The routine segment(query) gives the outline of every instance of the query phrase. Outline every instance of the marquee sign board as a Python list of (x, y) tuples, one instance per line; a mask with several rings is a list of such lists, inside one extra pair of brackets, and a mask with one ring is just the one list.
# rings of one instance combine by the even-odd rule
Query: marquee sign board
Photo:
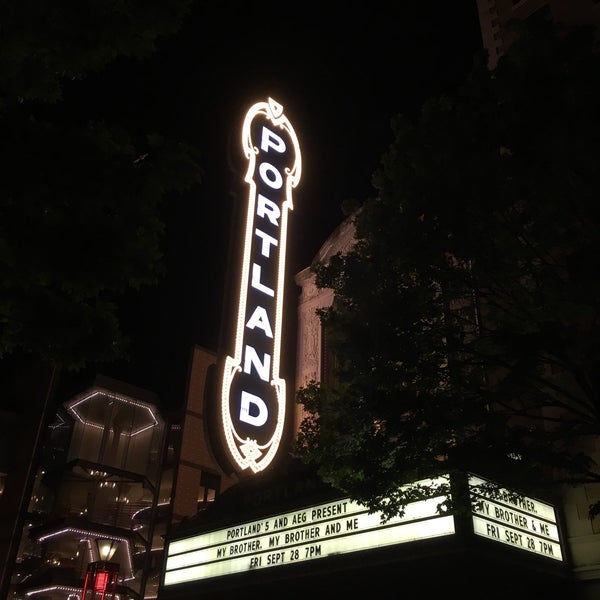
[(551, 505), (528, 497), (517, 497), (501, 487), (499, 493), (491, 497), (474, 492), (473, 488), (487, 484), (485, 480), (475, 476), (470, 476), (469, 483), (472, 490), (472, 496), (475, 501), (472, 519), (475, 534), (496, 542), (502, 543), (559, 561), (563, 561), (555, 510)]
[[(407, 504), (404, 516), (396, 516), (383, 524), (380, 513), (369, 513), (366, 507), (347, 498), (301, 508), (288, 512), (241, 523), (172, 541), (167, 544), (163, 583), (165, 587), (275, 567), (283, 567), (303, 562), (312, 562), (331, 556), (376, 549), (442, 537), (449, 539), (458, 534), (454, 514), (437, 511), (446, 497), (441, 487), (436, 497)], [(493, 543), (498, 542), (511, 548), (528, 551), (555, 563), (562, 562), (563, 558), (555, 509), (549, 504), (496, 487), (497, 493), (492, 494), (485, 486), (491, 482), (470, 474), (469, 483), (474, 504), (470, 517), (473, 527), (472, 535), (484, 537)], [(434, 487), (449, 483), (448, 475), (415, 483)]]
[(438, 514), (437, 507), (445, 499), (441, 496), (409, 504), (403, 517), (395, 517), (383, 525), (380, 512), (369, 514), (367, 508), (349, 499), (344, 499), (308, 507), (171, 542), (168, 546), (164, 584), (166, 586), (273, 567), (278, 567), (343, 554), (455, 534), (454, 516)]
[(297, 137), (280, 104), (271, 98), (266, 102), (257, 102), (246, 113), (242, 131), (242, 143), (248, 166), (244, 180), (248, 185), (248, 200), (237, 319), (233, 356), (226, 356), (223, 373), (221, 400), (221, 412), (223, 433), (229, 453), (240, 472), (249, 469), (254, 473), (264, 470), (276, 455), (283, 432), (286, 406), (286, 381), (279, 375), (288, 211), (293, 208), (292, 191), (299, 183), (301, 172), (301, 156)]

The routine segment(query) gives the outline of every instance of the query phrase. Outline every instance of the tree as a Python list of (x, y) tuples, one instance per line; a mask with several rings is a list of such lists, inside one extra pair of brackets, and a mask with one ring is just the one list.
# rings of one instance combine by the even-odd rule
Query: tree
[(1, 403), (5, 452), (0, 453), (0, 470), (8, 474), (0, 503), (0, 596), (5, 597), (16, 555), (32, 485), (30, 469), (39, 458), (44, 429), (51, 419), (57, 378), (62, 369), (73, 371), (127, 357), (127, 338), (119, 318), (119, 302), (126, 291), (155, 284), (163, 272), (161, 207), (178, 193), (199, 181), (200, 171), (195, 149), (178, 139), (170, 139), (139, 116), (142, 111), (122, 115), (110, 110), (107, 98), (123, 93), (124, 76), (137, 72), (156, 49), (160, 39), (176, 33), (195, 0), (58, 1), (24, 0), (2, 3), (0, 10), (0, 141), (2, 168), (0, 200), (0, 363), (4, 393)]
[(335, 384), (311, 384), (299, 390), (297, 399), (310, 413), (302, 424), (296, 451), (304, 461), (317, 464), (324, 480), (388, 517), (401, 512), (408, 501), (438, 493), (430, 487), (401, 489), (402, 485), (438, 474), (469, 471), (496, 478), (524, 493), (544, 493), (557, 485), (600, 481), (600, 472), (589, 443), (600, 435), (599, 373), (600, 259), (597, 161), (600, 136), (600, 62), (592, 30), (581, 28), (567, 30), (545, 22), (522, 22), (515, 27), (516, 41), (492, 73), (481, 56), (459, 92), (427, 101), (416, 120), (398, 116), (392, 124), (394, 139), (372, 180), (378, 193), (353, 213), (357, 242), (350, 253), (335, 256), (328, 265), (314, 265), (318, 287), (334, 289), (334, 305), (319, 312), (336, 360)]
[[(199, 181), (200, 170), (194, 149), (178, 140), (172, 140), (135, 119), (109, 113), (100, 100), (95, 104), (88, 99), (103, 92), (93, 78), (118, 62), (134, 72), (155, 50), (158, 39), (177, 31), (191, 7), (192, 0), (165, 3), (131, 0), (124, 2), (69, 2), (51, 3), (31, 1), (4, 4), (1, 10), (2, 36), (0, 43), (0, 141), (3, 159), (2, 194), (0, 198), (0, 359), (21, 354), (74, 370), (99, 361), (109, 361), (126, 356), (126, 340), (118, 317), (117, 300), (125, 291), (155, 284), (162, 273), (161, 235), (164, 227), (159, 208), (171, 195)], [(105, 78), (104, 85), (118, 87), (119, 81)]]

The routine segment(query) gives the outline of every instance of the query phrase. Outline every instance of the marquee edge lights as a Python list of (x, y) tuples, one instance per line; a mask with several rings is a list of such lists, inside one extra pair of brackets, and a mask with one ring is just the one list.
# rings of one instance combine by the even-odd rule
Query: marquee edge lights
[[(280, 363), (285, 261), (287, 234), (288, 210), (293, 209), (292, 190), (298, 184), (301, 174), (301, 158), (298, 140), (293, 128), (283, 111), (283, 106), (271, 98), (266, 102), (256, 102), (246, 113), (242, 130), (242, 145), (249, 164), (244, 181), (248, 184), (248, 200), (235, 341), (233, 356), (225, 356), (221, 402), (221, 412), (224, 437), (231, 456), (241, 470), (251, 469), (254, 473), (264, 470), (276, 455), (283, 432), (286, 402), (286, 383), (279, 373)], [(230, 405), (233, 379), (240, 373), (252, 374), (252, 367), (266, 384), (274, 389), (276, 398), (276, 422), (272, 436), (262, 445), (254, 438), (240, 434), (233, 421)], [(273, 417), (263, 399), (255, 394), (242, 390), (236, 405), (238, 412), (235, 416), (247, 426), (260, 428), (267, 423), (272, 425)], [(253, 261), (253, 246), (260, 237), (261, 256), (278, 260), (274, 290), (261, 283), (261, 265)], [(262, 362), (255, 348), (246, 343), (245, 334), (248, 329), (262, 330), (267, 338), (271, 339), (271, 354), (264, 352)], [(274, 298), (274, 309), (270, 315), (265, 306), (256, 306), (251, 318), (247, 319), (248, 299), (250, 288)], [(288, 149), (282, 134), (288, 139), (293, 148), (293, 165), (280, 171), (269, 159), (269, 152), (287, 157)], [(255, 225), (255, 216), (276, 225), (279, 231), (278, 240)], [(262, 184), (281, 196), (281, 205), (258, 192), (257, 177)], [(252, 127), (255, 119), (264, 120), (258, 145), (254, 140)], [(258, 409), (259, 416), (251, 416), (251, 408)], [(270, 377), (264, 375), (270, 366)], [(258, 158), (266, 159), (258, 164)]]

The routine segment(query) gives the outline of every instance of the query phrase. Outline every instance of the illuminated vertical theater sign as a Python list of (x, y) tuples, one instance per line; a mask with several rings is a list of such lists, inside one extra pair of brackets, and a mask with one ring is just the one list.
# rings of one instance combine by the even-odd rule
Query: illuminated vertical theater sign
[(288, 210), (293, 208), (292, 191), (299, 183), (301, 172), (301, 157), (297, 137), (280, 104), (271, 98), (266, 102), (258, 102), (248, 110), (243, 124), (242, 135), (243, 150), (248, 163), (245, 180), (248, 185), (248, 202), (240, 285), (240, 290), (233, 356), (226, 356), (224, 366), (221, 405), (222, 427), (229, 453), (240, 470), (262, 471), (269, 465), (277, 453), (284, 427), (286, 404), (286, 386), (279, 374)]

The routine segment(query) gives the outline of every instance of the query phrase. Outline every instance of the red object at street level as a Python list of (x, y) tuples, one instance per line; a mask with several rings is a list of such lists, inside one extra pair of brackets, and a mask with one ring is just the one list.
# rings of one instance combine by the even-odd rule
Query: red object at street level
[(90, 599), (96, 600), (97, 594), (101, 594), (101, 600), (105, 600), (107, 597), (113, 600), (115, 595), (117, 583), (119, 567), (119, 563), (114, 563), (102, 561), (98, 561), (89, 564), (86, 574), (84, 584), (81, 600), (87, 600), (88, 596), (88, 590), (91, 594)]
[(109, 581), (109, 576), (108, 578), (109, 573), (104, 571), (96, 573), (96, 578), (94, 584), (94, 590), (98, 592), (105, 592)]

